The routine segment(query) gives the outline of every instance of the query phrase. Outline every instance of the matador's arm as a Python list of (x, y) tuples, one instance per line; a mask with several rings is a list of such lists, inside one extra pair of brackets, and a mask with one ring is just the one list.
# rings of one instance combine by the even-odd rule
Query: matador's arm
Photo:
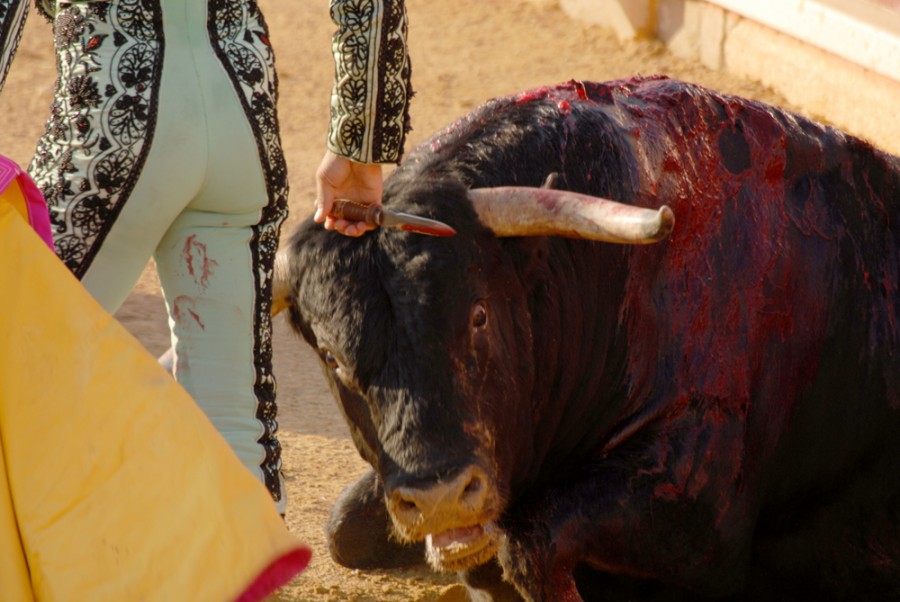
[(30, 0), (0, 0), (0, 91), (2, 91), (4, 83), (18, 46), (30, 6)]
[(413, 93), (410, 84), (410, 64), (407, 43), (407, 17), (403, 0), (331, 0), (331, 16), (338, 28), (333, 37), (333, 50), (335, 61), (335, 82), (331, 100), (331, 123), (328, 140), (328, 149), (335, 153), (361, 163), (397, 163), (401, 158), (406, 135), (409, 130), (409, 103)]

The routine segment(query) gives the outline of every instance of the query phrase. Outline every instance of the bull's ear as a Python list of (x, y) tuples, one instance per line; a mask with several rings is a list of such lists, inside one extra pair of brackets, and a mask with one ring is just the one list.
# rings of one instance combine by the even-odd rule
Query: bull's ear
[(542, 237), (523, 237), (506, 241), (507, 251), (506, 255), (515, 267), (514, 272), (529, 298), (535, 294), (543, 294), (547, 282), (551, 281), (553, 277), (548, 264), (548, 259), (551, 254), (550, 248), (553, 243), (550, 238)]
[(290, 284), (288, 254), (286, 249), (282, 248), (276, 255), (273, 272), (272, 299), (271, 315), (275, 316), (289, 306), (292, 291)]
[(496, 187), (470, 190), (468, 195), (482, 223), (493, 230), (497, 237), (530, 236), (557, 236), (588, 239), (623, 244), (650, 244), (664, 239), (674, 227), (674, 214), (668, 206), (662, 206), (657, 210), (640, 208), (593, 196), (545, 187)]

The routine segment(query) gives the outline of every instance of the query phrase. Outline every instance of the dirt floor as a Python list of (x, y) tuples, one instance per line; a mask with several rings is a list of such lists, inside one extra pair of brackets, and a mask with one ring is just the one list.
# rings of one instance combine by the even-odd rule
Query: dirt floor
[[(536, 86), (576, 79), (602, 81), (635, 75), (661, 73), (784, 106), (784, 100), (756, 83), (744, 81), (680, 60), (653, 42), (618, 43), (609, 31), (572, 21), (550, 0), (452, 0), (407, 0), (415, 96), (412, 111), (413, 130), (408, 148), (487, 99)], [(315, 549), (311, 566), (275, 598), (282, 601), (448, 602), (468, 599), (452, 575), (436, 575), (425, 570), (360, 572), (343, 569), (329, 561), (321, 529), (331, 502), (346, 484), (366, 469), (353, 447), (344, 425), (310, 351), (290, 333), (283, 319), (276, 319), (275, 355), (285, 472), (290, 497), (287, 522), (291, 530)], [(333, 28), (325, 1), (260, 0), (271, 30), (281, 81), (280, 114), (283, 140), (290, 169), (292, 214), (283, 232), (287, 233), (311, 211), (314, 197), (314, 172), (324, 148), (332, 70), (330, 39)], [(0, 101), (0, 152), (26, 166), (46, 118), (55, 74), (50, 25), (33, 13)], [(159, 286), (151, 263), (117, 317), (155, 355), (168, 348), (168, 332)]]

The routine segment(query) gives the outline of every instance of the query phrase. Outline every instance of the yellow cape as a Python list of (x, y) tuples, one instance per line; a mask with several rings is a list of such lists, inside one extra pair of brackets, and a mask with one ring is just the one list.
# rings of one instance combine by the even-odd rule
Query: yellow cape
[(130, 600), (193, 601), (260, 600), (305, 568), (311, 553), (288, 532), (265, 488), (246, 470), (190, 397), (118, 322), (103, 310), (8, 203), (0, 203), (0, 456), (0, 599), (6, 602), (69, 600)]

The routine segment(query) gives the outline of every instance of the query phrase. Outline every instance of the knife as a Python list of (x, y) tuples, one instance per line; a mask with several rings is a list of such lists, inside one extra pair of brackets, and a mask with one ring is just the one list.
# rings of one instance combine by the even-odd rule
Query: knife
[(337, 219), (343, 219), (350, 222), (363, 222), (372, 226), (394, 227), (407, 231), (434, 236), (452, 236), (457, 233), (453, 228), (443, 222), (406, 213), (394, 211), (375, 204), (361, 204), (345, 199), (335, 199), (330, 215)]

